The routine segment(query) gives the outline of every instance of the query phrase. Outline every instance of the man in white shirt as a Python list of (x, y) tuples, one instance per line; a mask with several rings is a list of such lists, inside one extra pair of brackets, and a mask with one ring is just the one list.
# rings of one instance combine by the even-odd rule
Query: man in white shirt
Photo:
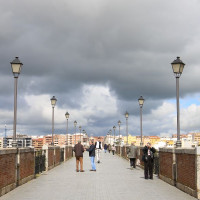
[(100, 163), (100, 155), (102, 148), (102, 142), (99, 140), (102, 138), (98, 137), (98, 141), (95, 143), (96, 153), (97, 163)]

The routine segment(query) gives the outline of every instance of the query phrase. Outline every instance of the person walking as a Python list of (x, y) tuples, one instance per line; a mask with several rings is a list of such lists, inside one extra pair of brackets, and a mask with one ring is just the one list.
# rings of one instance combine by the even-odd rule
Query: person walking
[(112, 146), (112, 152), (114, 156), (116, 149), (116, 148), (114, 144)]
[(98, 137), (98, 140), (95, 144), (96, 151), (97, 163), (100, 163), (100, 155), (102, 148), (102, 144), (101, 139), (102, 138)]
[(136, 147), (134, 142), (132, 142), (130, 147), (127, 148), (128, 159), (129, 157), (130, 160), (130, 164), (131, 168), (134, 167), (132, 168), (136, 168), (136, 160), (138, 156), (138, 148)]
[(152, 148), (150, 143), (146, 143), (148, 144), (143, 148), (143, 155), (142, 159), (144, 163), (144, 175), (145, 179), (153, 179), (153, 172), (154, 158), (154, 154), (156, 151), (154, 147), (153, 146)]
[(108, 146), (107, 144), (104, 144), (104, 151), (106, 154)]
[(90, 147), (88, 147), (90, 148), (86, 150), (89, 151), (89, 155), (91, 162), (92, 169), (89, 171), (96, 171), (95, 160), (95, 147), (94, 142), (92, 139)]
[(111, 145), (109, 143), (108, 146), (108, 150), (110, 154), (111, 149)]
[(79, 163), (80, 165), (80, 172), (84, 172), (83, 167), (83, 155), (84, 149), (82, 143), (81, 145), (81, 141), (77, 141), (79, 142), (75, 145), (74, 149), (76, 160), (76, 172), (79, 172)]

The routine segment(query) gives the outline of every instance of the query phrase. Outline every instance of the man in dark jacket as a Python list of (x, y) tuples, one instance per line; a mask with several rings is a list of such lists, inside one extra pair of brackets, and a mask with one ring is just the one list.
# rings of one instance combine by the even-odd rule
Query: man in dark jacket
[(108, 146), (107, 144), (104, 144), (104, 151), (106, 154)]
[(79, 162), (80, 164), (80, 172), (84, 172), (83, 167), (83, 155), (84, 149), (82, 143), (81, 145), (81, 141), (78, 141), (78, 144), (75, 145), (74, 149), (76, 160), (76, 171), (79, 172)]
[(96, 171), (95, 160), (95, 146), (93, 141), (91, 141), (91, 144), (89, 149), (86, 150), (89, 151), (89, 156), (91, 161), (92, 169), (89, 171)]
[(154, 147), (153, 146), (152, 148), (150, 143), (146, 143), (148, 144), (143, 148), (143, 153), (144, 169), (144, 173), (145, 179), (149, 179), (147, 178), (153, 179), (153, 170), (154, 158), (154, 154), (156, 151)]

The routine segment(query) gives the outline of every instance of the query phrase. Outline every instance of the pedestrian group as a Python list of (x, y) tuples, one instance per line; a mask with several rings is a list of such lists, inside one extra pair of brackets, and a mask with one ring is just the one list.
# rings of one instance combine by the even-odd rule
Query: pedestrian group
[[(86, 149), (84, 149), (83, 144), (82, 146), (81, 141), (77, 141), (79, 142), (74, 146), (74, 150), (76, 159), (76, 172), (84, 172), (83, 167), (83, 154), (85, 150), (89, 152), (89, 155), (91, 163), (91, 167), (90, 171), (92, 171), (96, 172), (95, 157), (96, 156), (97, 163), (98, 163), (102, 162), (100, 160), (101, 151), (103, 148), (103, 147), (100, 136), (95, 144), (93, 140), (90, 141), (90, 147)], [(104, 144), (104, 152), (106, 153), (108, 148), (110, 154), (111, 150), (114, 156), (116, 149), (114, 143), (111, 147), (111, 145)], [(80, 170), (79, 168), (80, 165)]]
[[(91, 167), (90, 171), (92, 171), (96, 172), (95, 157), (96, 154), (97, 163), (101, 163), (100, 158), (102, 148), (103, 150), (102, 144), (100, 136), (95, 144), (93, 140), (90, 141), (90, 146), (89, 148), (85, 149), (84, 148), (80, 141), (74, 146), (74, 150), (76, 159), (76, 172), (84, 172), (83, 167), (83, 154), (85, 150), (87, 151), (89, 152), (89, 155), (91, 163)], [(153, 148), (149, 142), (147, 144), (142, 150), (143, 151), (142, 160), (144, 164), (144, 178), (147, 179), (153, 179), (153, 173), (154, 159), (154, 155), (156, 151), (154, 147)], [(136, 147), (134, 141), (133, 143), (132, 141), (131, 146), (127, 147), (127, 157), (128, 157), (130, 161), (130, 165), (131, 169), (137, 168), (136, 167), (137, 163), (139, 166), (138, 152), (138, 148)], [(104, 144), (104, 151), (106, 154), (108, 149), (109, 154), (112, 150), (112, 154), (115, 155), (116, 148), (114, 144), (113, 145), (109, 144)], [(79, 168), (80, 165), (80, 170)]]

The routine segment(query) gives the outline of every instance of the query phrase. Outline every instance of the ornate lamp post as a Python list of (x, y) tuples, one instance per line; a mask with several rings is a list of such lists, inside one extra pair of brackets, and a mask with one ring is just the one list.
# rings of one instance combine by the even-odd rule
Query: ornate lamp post
[(67, 120), (67, 125), (66, 134), (66, 138), (67, 142), (66, 140), (66, 145), (68, 145), (68, 120), (70, 115), (67, 111), (65, 114), (65, 116)]
[(180, 116), (179, 99), (179, 79), (183, 71), (185, 65), (180, 59), (180, 57), (176, 57), (178, 58), (171, 63), (174, 74), (176, 78), (176, 94), (177, 110), (177, 138), (176, 147), (180, 147), (182, 146), (180, 138)]
[(143, 142), (142, 137), (143, 137), (142, 128), (142, 108), (144, 103), (144, 99), (141, 95), (140, 98), (138, 100), (140, 108), (140, 125), (141, 139), (140, 146), (143, 146)]
[(125, 116), (126, 120), (126, 130), (127, 140), (126, 145), (128, 145), (128, 120), (129, 114), (126, 110)]
[(54, 95), (50, 100), (51, 100), (52, 110), (52, 145), (54, 145), (54, 138), (53, 140), (54, 132), (54, 110), (57, 100)]
[(116, 126), (113, 126), (114, 134), (114, 144), (115, 142), (115, 134)]
[(79, 125), (80, 135), (80, 142), (81, 140), (81, 131), (82, 127), (80, 126)]
[(119, 146), (121, 144), (120, 139), (120, 129), (121, 121), (119, 119), (118, 123), (119, 129)]
[(11, 63), (10, 61), (11, 66), (15, 81), (14, 82), (14, 114), (13, 131), (13, 138), (12, 147), (17, 147), (16, 135), (16, 131), (17, 117), (17, 84), (19, 75), (21, 71), (22, 65), (23, 65), (18, 58), (19, 57), (15, 57), (15, 58)]
[(74, 121), (75, 133), (75, 144), (73, 145), (76, 145), (76, 129), (77, 123), (78, 122)]

